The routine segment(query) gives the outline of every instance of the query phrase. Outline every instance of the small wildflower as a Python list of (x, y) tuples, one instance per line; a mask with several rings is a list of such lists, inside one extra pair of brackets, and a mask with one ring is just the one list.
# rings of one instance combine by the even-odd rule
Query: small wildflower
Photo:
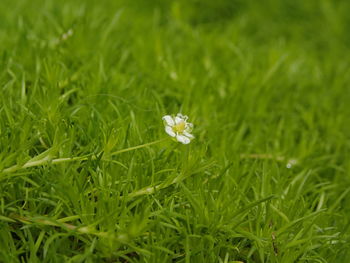
[(291, 168), (295, 165), (297, 164), (297, 160), (293, 159), (290, 159), (286, 165), (286, 168), (290, 169)]
[(63, 34), (61, 38), (62, 38), (63, 41), (66, 40), (73, 35), (73, 31), (74, 30), (70, 29), (65, 33)]
[(191, 133), (194, 124), (187, 122), (188, 118), (188, 116), (183, 115), (179, 113), (175, 117), (168, 115), (163, 116), (163, 120), (165, 125), (165, 132), (172, 137), (176, 138), (177, 141), (182, 143), (183, 144), (189, 144), (194, 137)]

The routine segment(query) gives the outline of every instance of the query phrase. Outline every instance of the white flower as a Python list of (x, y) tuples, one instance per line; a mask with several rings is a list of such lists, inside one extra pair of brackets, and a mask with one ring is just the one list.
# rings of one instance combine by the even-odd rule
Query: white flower
[(192, 134), (190, 134), (193, 128), (193, 124), (188, 122), (187, 121), (188, 117), (178, 113), (176, 117), (175, 117), (168, 115), (163, 116), (163, 120), (165, 125), (165, 129), (166, 133), (172, 137), (176, 138), (177, 141), (182, 143), (183, 144), (189, 144), (194, 137)]

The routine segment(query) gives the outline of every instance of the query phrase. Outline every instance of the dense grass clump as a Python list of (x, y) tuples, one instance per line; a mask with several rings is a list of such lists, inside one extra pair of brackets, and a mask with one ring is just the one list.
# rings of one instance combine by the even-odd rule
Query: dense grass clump
[[(350, 104), (350, 1), (315, 1), (289, 0), (245, 1), (241, 0), (107, 1), (1, 0), (0, 8), (0, 262), (227, 262), (348, 262), (350, 255)], [(194, 140), (186, 146), (174, 141), (164, 132), (162, 116), (179, 112), (188, 115), (194, 126)]]

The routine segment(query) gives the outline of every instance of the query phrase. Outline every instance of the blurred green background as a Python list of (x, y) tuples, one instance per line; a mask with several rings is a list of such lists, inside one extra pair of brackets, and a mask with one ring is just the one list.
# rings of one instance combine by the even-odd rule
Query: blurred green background
[[(349, 199), (350, 99), (350, 0), (283, 0), (245, 1), (241, 0), (107, 1), (1, 0), (0, 5), (0, 195), (0, 262), (236, 262), (347, 262), (349, 247), (350, 203)], [(32, 158), (44, 153), (53, 158), (71, 157), (103, 152), (108, 158), (108, 152), (165, 138), (161, 118), (164, 114), (186, 113), (195, 126), (194, 133), (196, 139), (187, 147), (166, 143), (114, 158), (112, 162), (93, 160), (25, 169), (9, 175), (2, 170), (16, 164), (22, 165)], [(86, 234), (56, 226), (62, 217), (74, 225), (91, 227), (109, 236)], [(138, 190), (161, 185), (154, 193), (135, 196)], [(285, 162), (291, 158), (298, 163), (289, 170)], [(43, 217), (55, 222), (55, 226), (43, 223)], [(13, 215), (29, 218), (25, 224)], [(248, 160), (242, 160), (242, 156), (253, 156)]]

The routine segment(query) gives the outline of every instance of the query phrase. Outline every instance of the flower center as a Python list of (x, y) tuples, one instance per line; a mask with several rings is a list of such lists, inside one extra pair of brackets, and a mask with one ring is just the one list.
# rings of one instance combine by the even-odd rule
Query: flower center
[(173, 126), (172, 128), (174, 132), (183, 133), (184, 129), (185, 131), (185, 126), (186, 126), (184, 121), (181, 122)]

